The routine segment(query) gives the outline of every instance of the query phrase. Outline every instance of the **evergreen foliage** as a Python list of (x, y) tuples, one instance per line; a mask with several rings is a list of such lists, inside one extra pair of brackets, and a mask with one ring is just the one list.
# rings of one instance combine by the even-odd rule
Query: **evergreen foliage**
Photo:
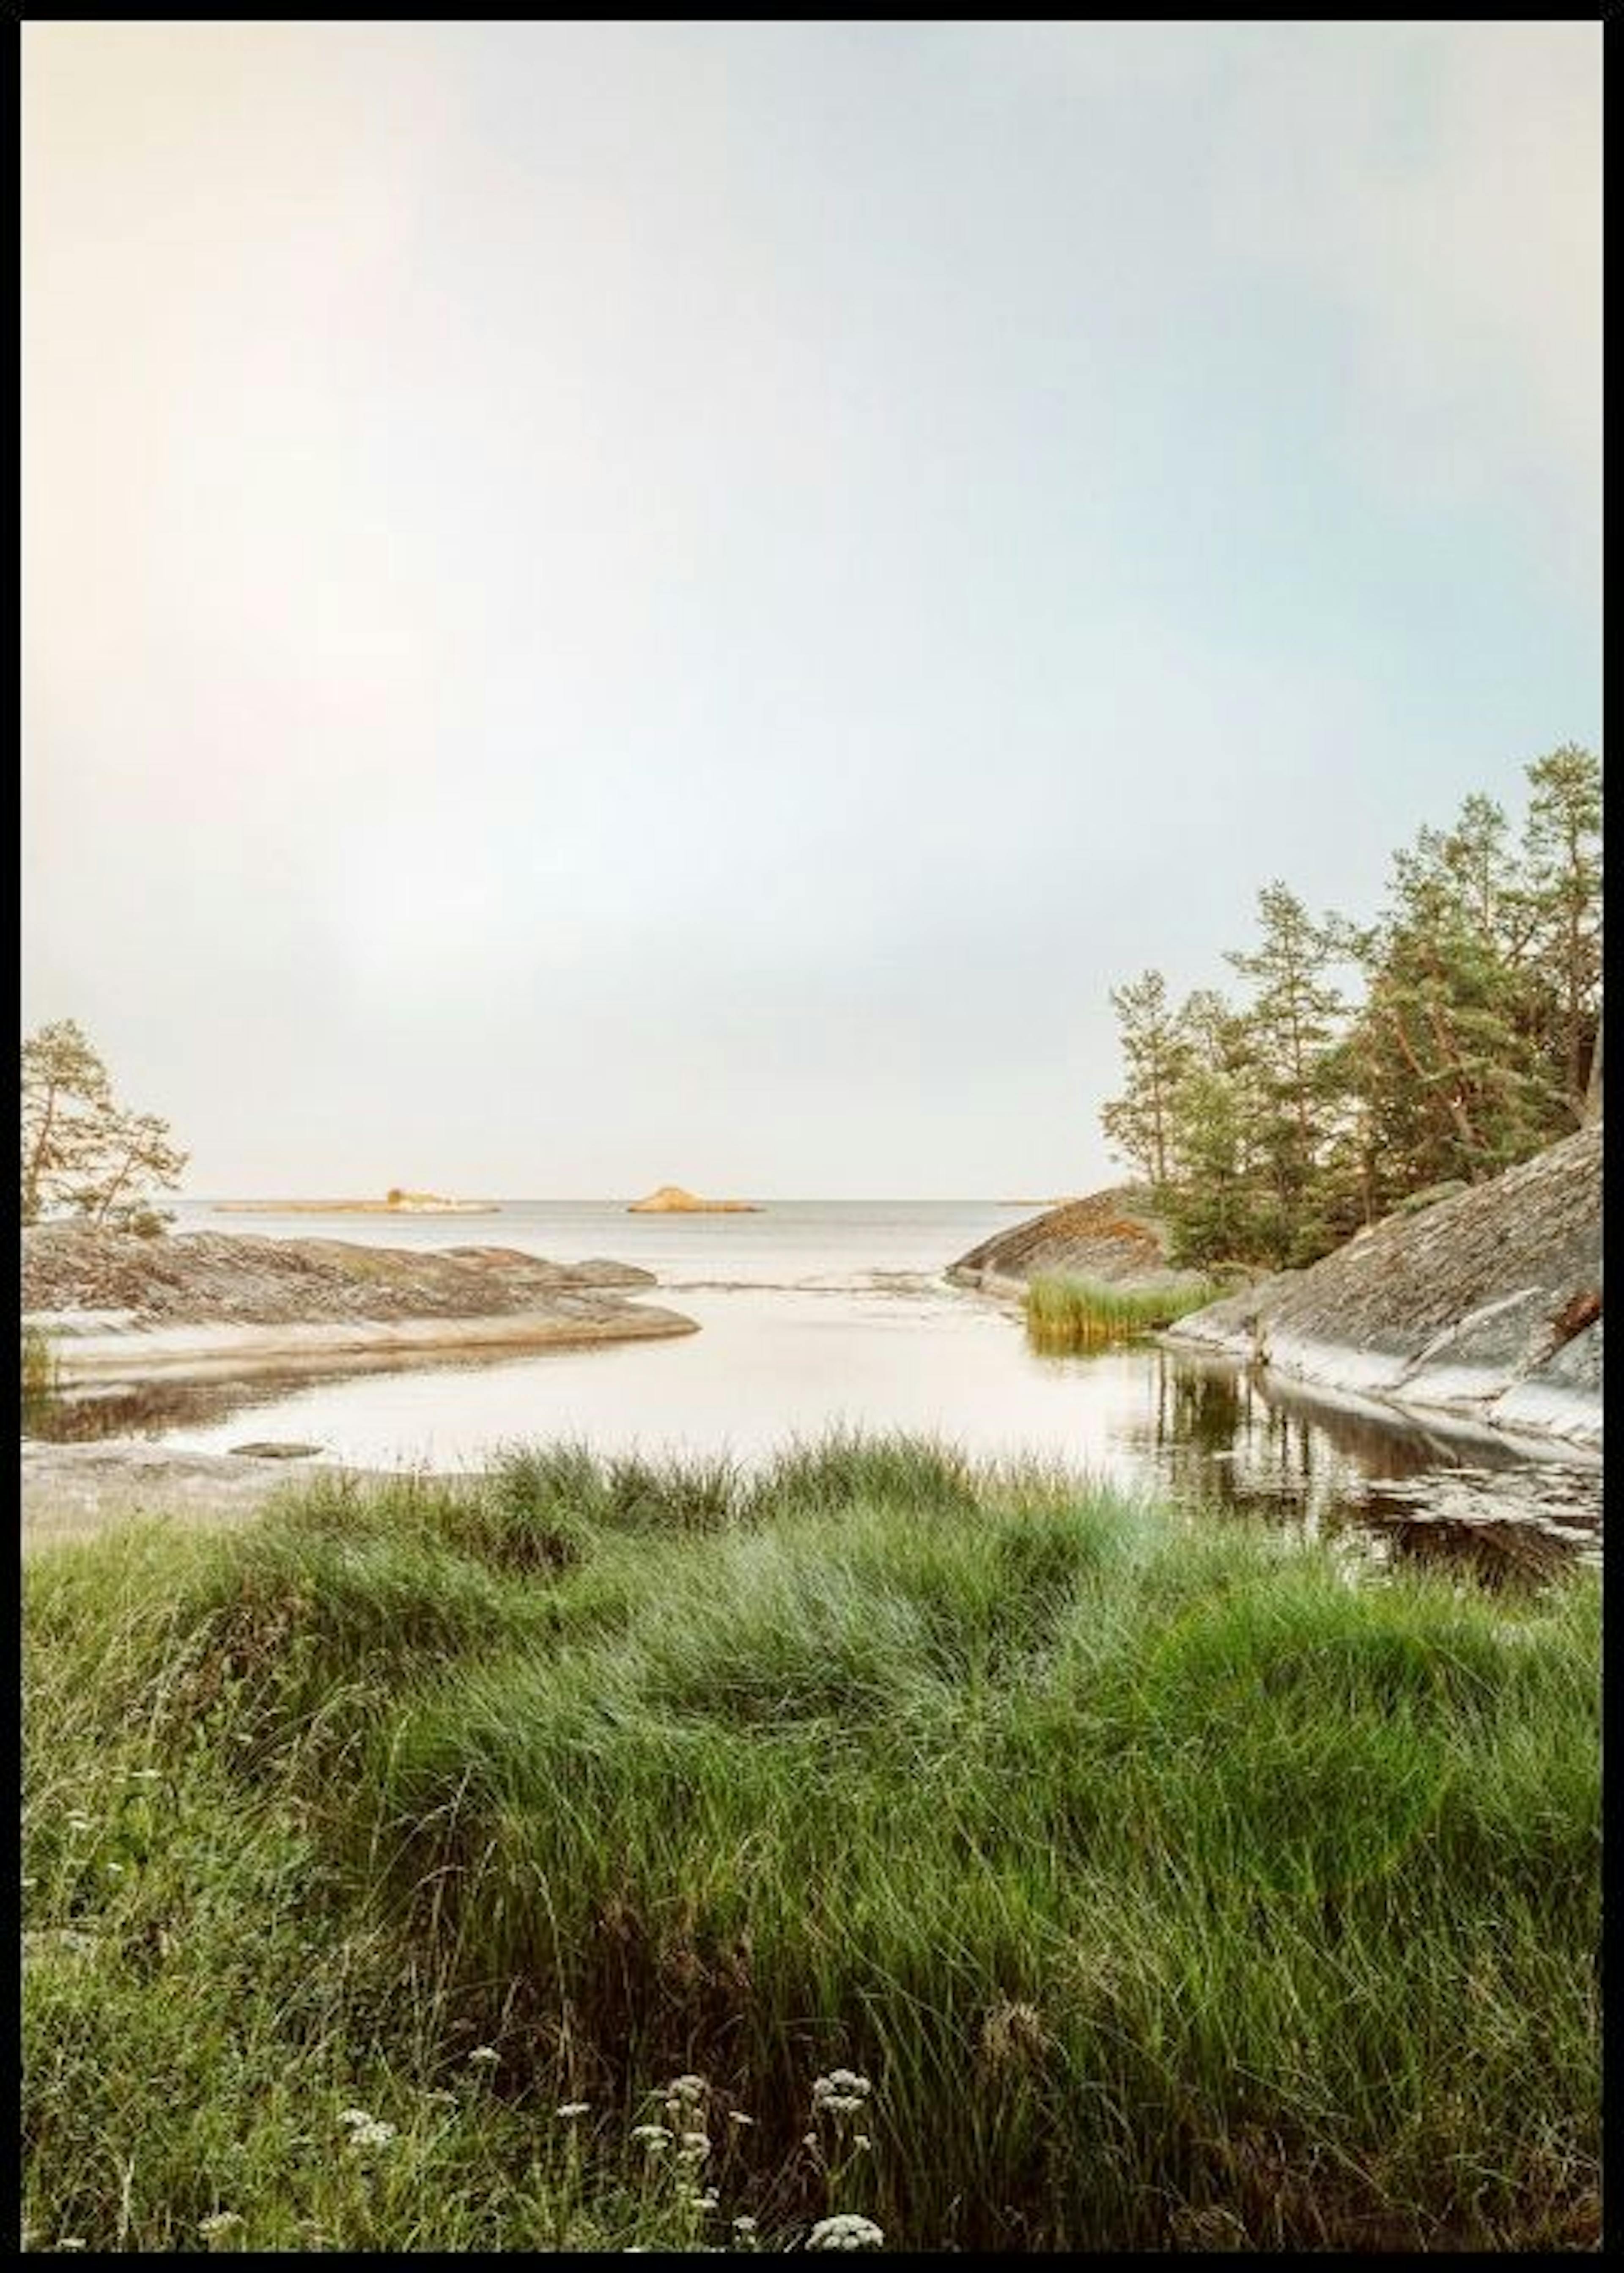
[(1246, 990), (1240, 1002), (1202, 988), (1176, 1007), (1156, 970), (1111, 992), (1120, 1024), (1126, 1081), (1101, 1118), (1119, 1154), (1149, 1177), (1172, 1232), (1174, 1260), (1202, 1269), (1233, 1263), (1301, 1267), (1425, 1188), (1476, 1182), (1530, 1156), (1599, 1111), (1602, 949), (1601, 766), (1594, 754), (1569, 743), (1525, 769), (1530, 794), (1519, 843), (1501, 806), (1480, 793), (1466, 799), (1452, 829), (1425, 828), (1394, 857), (1385, 906), (1368, 926), (1330, 911), (1318, 918), (1279, 880), (1259, 893), (1257, 945), (1226, 956)]
[(154, 1233), (169, 1219), (152, 1206), (153, 1191), (174, 1187), (189, 1157), (173, 1144), (168, 1125), (155, 1114), (131, 1112), (116, 1103), (103, 1061), (75, 1021), (64, 1020), (40, 1027), (22, 1044), (21, 1217), (26, 1226), (50, 1215), (75, 1214), (105, 1228)]

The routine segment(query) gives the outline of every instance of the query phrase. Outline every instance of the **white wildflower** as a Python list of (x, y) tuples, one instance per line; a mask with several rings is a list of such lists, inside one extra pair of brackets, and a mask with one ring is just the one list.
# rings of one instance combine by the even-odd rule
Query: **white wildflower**
[(556, 2114), (558, 2119), (568, 2120), (580, 2117), (590, 2112), (590, 2103), (571, 2102), (557, 2107)]
[(827, 2112), (842, 2115), (857, 2112), (872, 2089), (869, 2079), (845, 2068), (836, 2068), (826, 2076), (818, 2076), (812, 2087), (813, 2112)]
[(373, 2119), (367, 2110), (353, 2107), (342, 2111), (337, 2119), (342, 2126), (357, 2127), (370, 2124)]
[(500, 2056), (494, 2047), (488, 2045), (480, 2045), (470, 2050), (467, 2056), (469, 2064), (492, 2066), (499, 2062)]
[(206, 2217), (198, 2222), (198, 2232), (207, 2239), (216, 2238), (243, 2226), (244, 2223), (243, 2215), (230, 2210), (221, 2210)]
[(755, 2119), (747, 2113), (738, 2110), (730, 2111), (728, 2120), (735, 2125), (746, 2127), (753, 2125)]
[(698, 2102), (703, 2098), (708, 2088), (706, 2080), (698, 2074), (685, 2074), (676, 2077), (666, 2088), (667, 2093), (681, 2100)]
[(671, 2142), (672, 2134), (664, 2126), (651, 2123), (635, 2127), (629, 2134), (632, 2141), (644, 2144), (650, 2153), (660, 2150)]
[(732, 2220), (733, 2230), (742, 2234), (753, 2234), (758, 2229), (757, 2220), (753, 2217), (747, 2215), (740, 2215)]
[(866, 2134), (858, 2134), (854, 2136), (852, 2143), (856, 2149), (861, 2151), (872, 2151), (872, 2140)]
[(883, 2242), (883, 2231), (872, 2221), (860, 2216), (847, 2214), (826, 2218), (814, 2225), (808, 2239), (807, 2248), (850, 2250), (880, 2247)]
[(387, 2145), (396, 2137), (396, 2127), (387, 2121), (370, 2119), (364, 2122), (352, 2127), (349, 2144), (359, 2149)]

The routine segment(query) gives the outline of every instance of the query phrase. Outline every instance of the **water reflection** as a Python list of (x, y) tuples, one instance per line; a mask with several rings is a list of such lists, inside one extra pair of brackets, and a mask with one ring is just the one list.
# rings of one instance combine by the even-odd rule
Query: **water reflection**
[(1150, 1344), (1089, 1356), (1037, 1357), (1007, 1318), (917, 1289), (864, 1294), (751, 1290), (687, 1297), (705, 1332), (692, 1338), (514, 1359), (509, 1350), (424, 1355), (358, 1354), (344, 1369), (290, 1366), (247, 1379), (157, 1377), (64, 1392), (25, 1409), (24, 1434), (58, 1442), (166, 1437), (183, 1449), (230, 1451), (243, 1434), (319, 1444), (329, 1457), (363, 1466), (478, 1466), (496, 1444), (524, 1437), (578, 1437), (609, 1452), (684, 1437), (689, 1449), (754, 1456), (832, 1422), (943, 1433), (981, 1456), (1028, 1447), (1130, 1486), (1148, 1487), (1213, 1519), (1260, 1516), (1327, 1540), (1367, 1565), (1441, 1561), (1499, 1584), (1538, 1577), (1570, 1558), (1600, 1560), (1600, 1462), (1452, 1423), (1336, 1399), (1215, 1357)]
[(1152, 1422), (1143, 1434), (1145, 1453), (1177, 1497), (1211, 1512), (1269, 1516), (1306, 1534), (1335, 1539), (1378, 1562), (1449, 1564), (1493, 1585), (1540, 1580), (1571, 1559), (1600, 1561), (1600, 1466), (1560, 1456), (1530, 1457), (1530, 1448), (1478, 1429), (1345, 1403), (1250, 1369), (1170, 1350), (1158, 1350)]
[(453, 1362), (442, 1352), (330, 1353), (319, 1361), (257, 1371), (249, 1378), (198, 1377), (174, 1375), (104, 1384), (74, 1384), (46, 1395), (24, 1396), (22, 1437), (59, 1444), (88, 1443), (130, 1437), (150, 1441), (225, 1422), (234, 1416), (281, 1404), (310, 1388), (313, 1380), (330, 1382), (367, 1374), (454, 1373), (511, 1362), (511, 1349), (460, 1352)]

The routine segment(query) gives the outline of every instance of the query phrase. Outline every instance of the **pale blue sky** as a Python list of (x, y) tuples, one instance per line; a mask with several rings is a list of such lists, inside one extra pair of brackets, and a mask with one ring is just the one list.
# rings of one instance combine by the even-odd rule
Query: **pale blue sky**
[(1047, 1196), (1111, 1178), (1096, 1113), (1117, 1080), (1110, 986), (1156, 963), (1177, 987), (1222, 980), (1264, 882), (1283, 876), (1314, 904), (1373, 912), (1392, 849), (1479, 787), (1518, 806), (1523, 763), (1567, 739), (1600, 747), (1600, 26), (1562, 25), (42, 26), (24, 30), (24, 1024), (77, 1016), (130, 1100), (172, 1119), (198, 1194), (378, 1190), (392, 1182), (506, 1195), (632, 1194), (663, 1181), (749, 1196)]

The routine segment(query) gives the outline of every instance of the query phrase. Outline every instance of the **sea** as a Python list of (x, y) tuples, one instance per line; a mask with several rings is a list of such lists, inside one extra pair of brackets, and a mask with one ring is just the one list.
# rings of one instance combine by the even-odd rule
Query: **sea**
[(1019, 1309), (947, 1284), (946, 1267), (977, 1242), (1037, 1212), (1037, 1202), (774, 1200), (755, 1214), (632, 1214), (622, 1201), (507, 1199), (481, 1216), (236, 1215), (192, 1198), (176, 1203), (175, 1229), (432, 1248), (496, 1244), (570, 1263), (603, 1257), (647, 1268), (657, 1282), (642, 1298), (682, 1312), (700, 1326), (692, 1336), (569, 1349), (370, 1365), (336, 1376), (260, 1374), (240, 1381), (113, 1384), (71, 1406), (63, 1433), (155, 1438), (179, 1449), (229, 1452), (248, 1440), (318, 1445), (324, 1457), (372, 1468), (477, 1470), (507, 1446), (565, 1439), (610, 1454), (729, 1456), (747, 1465), (790, 1441), (813, 1441), (833, 1429), (900, 1429), (925, 1434), (982, 1460), (1044, 1463), (1150, 1497), (1172, 1494), (1207, 1519), (1261, 1514), (1305, 1532), (1334, 1535), (1366, 1558), (1461, 1557), (1488, 1574), (1537, 1573), (1570, 1557), (1600, 1559), (1601, 1460), (1590, 1452), (1325, 1395), (1225, 1361), (1150, 1341), (1082, 1357), (1040, 1354), (1029, 1344)]

